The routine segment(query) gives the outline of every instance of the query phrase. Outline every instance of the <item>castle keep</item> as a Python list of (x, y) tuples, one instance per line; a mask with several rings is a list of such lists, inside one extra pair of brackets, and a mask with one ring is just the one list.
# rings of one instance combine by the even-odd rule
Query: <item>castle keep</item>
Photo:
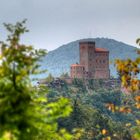
[(90, 79), (108, 79), (110, 78), (109, 61), (109, 51), (103, 48), (96, 48), (95, 43), (96, 42), (85, 41), (87, 42), (80, 42), (79, 45), (80, 60), (80, 64), (72, 64), (71, 66), (70, 75), (71, 73), (71, 78)]

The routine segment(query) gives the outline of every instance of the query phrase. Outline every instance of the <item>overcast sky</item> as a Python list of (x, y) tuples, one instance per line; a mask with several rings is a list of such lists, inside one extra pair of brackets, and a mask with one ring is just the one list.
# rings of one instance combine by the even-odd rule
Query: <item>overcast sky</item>
[(137, 37), (140, 37), (140, 0), (0, 0), (0, 40), (3, 40), (6, 35), (2, 24), (3, 22), (10, 23), (15, 23), (16, 21), (20, 21), (26, 18), (28, 19), (27, 26), (31, 32), (24, 35), (23, 40), (25, 43), (34, 45), (37, 48), (45, 48), (48, 50), (52, 50), (62, 45), (75, 40), (83, 38), (99, 37), (103, 37), (115, 39), (124, 42), (128, 44), (135, 45), (135, 41)]

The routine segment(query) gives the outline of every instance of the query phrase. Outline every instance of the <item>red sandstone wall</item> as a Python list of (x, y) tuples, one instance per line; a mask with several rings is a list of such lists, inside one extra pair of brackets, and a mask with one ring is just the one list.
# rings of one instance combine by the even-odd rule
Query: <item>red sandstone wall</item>
[(80, 78), (97, 79), (106, 79), (110, 78), (109, 61), (109, 52), (107, 51), (102, 51), (102, 49), (98, 49), (96, 52), (95, 46), (95, 42), (83, 42), (79, 43), (80, 63), (80, 66), (79, 64), (71, 66), (71, 78)]
[(110, 77), (110, 71), (108, 70), (96, 70), (94, 76), (95, 79), (109, 79)]
[(80, 64), (85, 66), (85, 71), (88, 71), (86, 72), (90, 71), (90, 64), (89, 60), (93, 60), (94, 55), (93, 55), (95, 51), (95, 42), (83, 42), (79, 43), (80, 57)]
[(71, 66), (71, 78), (84, 78), (84, 75), (85, 71), (84, 66), (80, 66), (80, 64), (78, 67), (78, 63), (76, 66)]

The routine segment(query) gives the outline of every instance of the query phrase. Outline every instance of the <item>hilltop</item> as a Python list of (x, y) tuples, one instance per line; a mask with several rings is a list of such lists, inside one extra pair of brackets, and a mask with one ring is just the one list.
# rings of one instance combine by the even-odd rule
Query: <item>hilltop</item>
[[(48, 53), (44, 58), (42, 64), (41, 64), (43, 69), (47, 69), (49, 74), (50, 73), (53, 74), (55, 76), (59, 76), (64, 72), (69, 72), (70, 65), (75, 63), (78, 62), (79, 62), (79, 42), (82, 41), (95, 41), (96, 43), (96, 47), (105, 48), (109, 50), (110, 52), (110, 56), (109, 54), (110, 60), (110, 65), (111, 75), (115, 77), (117, 76), (117, 73), (113, 62), (116, 58), (123, 59), (132, 58), (130, 59), (135, 59), (137, 55), (136, 54), (136, 47), (126, 44), (122, 42), (117, 41), (113, 39), (103, 38), (89, 38), (87, 39), (83, 39), (77, 40), (61, 46), (54, 50)], [(41, 77), (42, 79), (42, 76)]]

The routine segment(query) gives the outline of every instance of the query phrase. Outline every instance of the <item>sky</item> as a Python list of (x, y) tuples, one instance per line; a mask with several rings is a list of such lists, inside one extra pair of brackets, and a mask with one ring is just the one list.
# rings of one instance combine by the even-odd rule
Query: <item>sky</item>
[(3, 26), (3, 23), (16, 23), (17, 21), (21, 21), (26, 18), (28, 20), (26, 25), (30, 32), (24, 35), (21, 41), (26, 44), (35, 46), (35, 48), (43, 48), (49, 50), (47, 51), (53, 50), (62, 45), (79, 39), (88, 38), (92, 38), (101, 37), (114, 39), (132, 45), (136, 46), (135, 41), (140, 35), (140, 0), (0, 0), (0, 40), (4, 40), (6, 37), (6, 32)]

